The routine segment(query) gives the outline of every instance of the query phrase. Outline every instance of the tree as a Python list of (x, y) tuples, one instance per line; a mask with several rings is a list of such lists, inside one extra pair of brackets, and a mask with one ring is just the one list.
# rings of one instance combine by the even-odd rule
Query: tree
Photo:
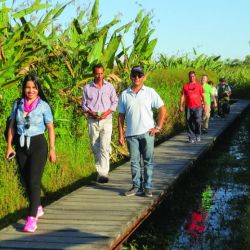
[(250, 55), (246, 55), (245, 57), (244, 64), (249, 65), (250, 65)]

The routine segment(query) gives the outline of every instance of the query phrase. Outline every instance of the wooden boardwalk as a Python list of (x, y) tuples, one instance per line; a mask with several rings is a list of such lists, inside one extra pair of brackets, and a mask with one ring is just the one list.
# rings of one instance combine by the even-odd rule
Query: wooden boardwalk
[(163, 200), (165, 195), (173, 184), (186, 170), (190, 168), (197, 159), (203, 156), (205, 152), (209, 149), (223, 132), (248, 106), (250, 102), (241, 100), (231, 106), (231, 113), (227, 118), (223, 119), (217, 118), (210, 122), (210, 129), (207, 135), (202, 137), (202, 141), (194, 144), (188, 144), (186, 134), (182, 133), (168, 140), (155, 148), (154, 192), (153, 198), (148, 198), (140, 196), (126, 197), (120, 194), (131, 187), (131, 176), (129, 163), (126, 163), (110, 173), (110, 182), (107, 184), (101, 184), (93, 183), (93, 185), (83, 187), (58, 200), (45, 208), (45, 215), (39, 219), (38, 230), (32, 234), (21, 232), (25, 220), (21, 220), (14, 224), (0, 231), (0, 249), (91, 249), (118, 249), (121, 243), (154, 209)]

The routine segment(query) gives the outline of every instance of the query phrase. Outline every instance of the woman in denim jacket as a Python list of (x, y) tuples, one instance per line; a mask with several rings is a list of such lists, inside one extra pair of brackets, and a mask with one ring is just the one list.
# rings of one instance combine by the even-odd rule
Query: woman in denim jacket
[[(17, 162), (20, 168), (21, 174), (24, 179), (30, 204), (29, 209), (29, 213), (23, 230), (26, 232), (34, 232), (37, 228), (37, 219), (44, 214), (40, 201), (40, 188), (43, 171), (48, 155), (51, 162), (55, 163), (56, 159), (55, 146), (55, 135), (53, 123), (53, 117), (51, 109), (42, 91), (39, 78), (34, 74), (29, 74), (24, 79), (22, 87), (22, 98), (14, 103), (12, 110), (10, 126), (8, 132), (7, 149), (6, 156), (7, 160), (16, 155)], [(12, 141), (14, 137), (15, 131), (17, 129), (18, 139), (15, 150), (12, 148)], [(48, 130), (49, 146), (49, 150), (44, 134), (46, 127)]]

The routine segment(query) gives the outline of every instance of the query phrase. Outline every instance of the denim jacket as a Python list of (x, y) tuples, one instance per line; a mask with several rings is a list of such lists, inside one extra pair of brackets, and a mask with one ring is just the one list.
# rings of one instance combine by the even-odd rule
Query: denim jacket
[(26, 140), (26, 144), (27, 148), (29, 148), (30, 142), (30, 137), (42, 134), (45, 132), (46, 126), (47, 124), (52, 123), (53, 123), (53, 117), (51, 109), (48, 103), (40, 99), (35, 109), (30, 112), (25, 118), (24, 115), (24, 99), (21, 99), (20, 103), (17, 110), (17, 114), (15, 114), (16, 110), (17, 102), (16, 100), (13, 106), (11, 115), (11, 119), (16, 119), (17, 127), (17, 132), (19, 136), (20, 134), (20, 145), (22, 148), (25, 144), (25, 138), (27, 138)]

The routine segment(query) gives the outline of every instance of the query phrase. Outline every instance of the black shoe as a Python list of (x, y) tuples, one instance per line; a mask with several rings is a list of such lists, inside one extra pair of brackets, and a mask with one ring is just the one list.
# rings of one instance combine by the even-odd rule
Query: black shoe
[(108, 183), (109, 182), (109, 178), (107, 177), (103, 177), (103, 183)]
[(151, 189), (149, 189), (145, 188), (144, 193), (145, 196), (148, 197), (152, 197), (153, 195)]
[(99, 176), (97, 179), (97, 182), (100, 183), (108, 183), (109, 181), (108, 177), (103, 176)]
[(205, 134), (209, 133), (208, 132), (208, 131), (205, 127), (203, 130), (202, 128), (202, 133)]
[(132, 187), (132, 188), (125, 192), (124, 193), (125, 196), (128, 196), (141, 195), (143, 194), (143, 190), (141, 190), (141, 189), (136, 187)]

